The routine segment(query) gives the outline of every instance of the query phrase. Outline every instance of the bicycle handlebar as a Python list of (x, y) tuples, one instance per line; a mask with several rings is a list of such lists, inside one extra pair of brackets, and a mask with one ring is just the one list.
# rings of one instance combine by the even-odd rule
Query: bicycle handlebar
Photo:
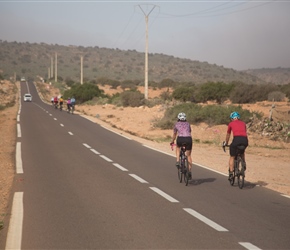
[(174, 146), (176, 146), (176, 144), (172, 143), (170, 143), (170, 146), (173, 152), (174, 149)]
[(224, 152), (226, 152), (226, 149), (224, 148), (229, 147), (228, 143), (227, 145), (225, 141), (223, 141), (222, 146)]

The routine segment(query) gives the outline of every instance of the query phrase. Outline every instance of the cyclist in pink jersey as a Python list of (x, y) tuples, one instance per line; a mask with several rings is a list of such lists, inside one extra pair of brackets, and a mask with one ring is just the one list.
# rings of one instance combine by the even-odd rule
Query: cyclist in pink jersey
[[(227, 146), (230, 138), (231, 132), (233, 133), (233, 140), (231, 144), (230, 145), (230, 150), (229, 169), (229, 179), (232, 174), (233, 174), (234, 162), (235, 157), (237, 149), (237, 146), (242, 145), (246, 147), (248, 146), (248, 142), (247, 131), (245, 122), (241, 121), (240, 118), (240, 114), (237, 112), (232, 112), (230, 116), (231, 120), (232, 120), (228, 125), (225, 143)], [(243, 159), (245, 162), (245, 151), (243, 155)], [(246, 171), (246, 167), (245, 165), (245, 169)]]
[(172, 143), (171, 141), (170, 145), (174, 144), (174, 140), (176, 139), (176, 167), (179, 167), (179, 163), (180, 149), (183, 143), (186, 143), (186, 154), (188, 158), (189, 168), (190, 172), (189, 173), (191, 178), (192, 157), (191, 159), (192, 145), (191, 127), (190, 125), (186, 120), (186, 114), (184, 113), (179, 113), (177, 117), (179, 119), (178, 120), (175, 124), (173, 130)]

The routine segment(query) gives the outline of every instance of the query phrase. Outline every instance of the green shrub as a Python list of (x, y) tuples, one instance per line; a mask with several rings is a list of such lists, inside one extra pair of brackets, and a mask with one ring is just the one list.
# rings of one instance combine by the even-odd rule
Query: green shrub
[(261, 114), (255, 112), (251, 113), (251, 112), (247, 110), (243, 110), (241, 106), (236, 106), (228, 105), (230, 106), (212, 105), (202, 106), (197, 104), (190, 103), (186, 103), (177, 105), (167, 110), (166, 111), (163, 118), (156, 122), (155, 126), (164, 129), (171, 129), (177, 120), (178, 113), (182, 112), (186, 113), (187, 121), (191, 124), (196, 124), (204, 122), (210, 125), (228, 124), (230, 121), (229, 117), (231, 112), (236, 111), (240, 113), (242, 119), (245, 123), (249, 122), (254, 113), (257, 117), (261, 117)]
[(278, 102), (283, 100), (284, 99), (286, 95), (280, 91), (272, 91), (274, 92), (270, 92), (268, 95), (268, 101), (278, 101)]
[(66, 100), (69, 97), (73, 97), (76, 99), (76, 103), (79, 104), (83, 103), (87, 101), (91, 100), (95, 97), (105, 97), (104, 92), (104, 91), (99, 89), (96, 85), (88, 83), (83, 83), (85, 84), (74, 84), (70, 90), (66, 90), (63, 95)]
[(131, 107), (136, 107), (144, 105), (144, 95), (139, 91), (125, 91), (121, 93), (120, 96), (122, 104), (122, 106), (126, 107), (130, 106)]

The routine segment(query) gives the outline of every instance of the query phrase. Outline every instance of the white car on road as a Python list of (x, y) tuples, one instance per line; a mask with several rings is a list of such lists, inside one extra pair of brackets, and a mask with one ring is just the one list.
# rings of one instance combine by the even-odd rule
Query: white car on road
[(27, 101), (31, 102), (32, 100), (32, 95), (28, 93), (24, 95), (24, 102), (28, 102)]

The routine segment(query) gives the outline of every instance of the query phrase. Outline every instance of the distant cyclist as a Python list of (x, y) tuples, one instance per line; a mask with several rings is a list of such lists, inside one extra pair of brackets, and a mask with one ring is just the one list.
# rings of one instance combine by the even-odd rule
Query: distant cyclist
[(67, 100), (67, 109), (69, 113), (71, 106), (71, 99), (70, 96)]
[[(229, 179), (232, 177), (233, 173), (234, 165), (234, 161), (237, 149), (237, 146), (242, 145), (246, 147), (248, 146), (248, 142), (247, 131), (245, 122), (241, 121), (240, 118), (240, 114), (237, 112), (232, 112), (230, 115), (231, 122), (228, 125), (225, 143), (227, 146), (230, 138), (231, 132), (233, 132), (233, 140), (231, 144), (230, 145), (230, 149), (229, 170)], [(245, 162), (245, 152), (243, 155), (243, 159)], [(245, 165), (245, 169), (246, 171), (246, 167)]]
[(63, 98), (62, 95), (59, 99), (59, 103), (61, 110), (63, 106)]
[(56, 108), (58, 104), (58, 97), (56, 95), (54, 98), (54, 104)]
[(186, 118), (186, 114), (181, 112), (177, 115), (178, 120), (175, 124), (173, 130), (172, 141), (170, 145), (174, 144), (174, 141), (177, 136), (176, 145), (176, 167), (179, 167), (179, 165), (180, 149), (183, 143), (186, 143), (186, 154), (188, 158), (189, 168), (189, 175), (191, 179), (191, 176), (192, 158), (191, 159), (192, 146), (191, 125), (187, 122)]
[(52, 96), (51, 101), (52, 107), (54, 103), (54, 96), (53, 98)]
[(76, 101), (74, 97), (72, 97), (71, 100), (71, 107), (75, 107), (75, 105)]

